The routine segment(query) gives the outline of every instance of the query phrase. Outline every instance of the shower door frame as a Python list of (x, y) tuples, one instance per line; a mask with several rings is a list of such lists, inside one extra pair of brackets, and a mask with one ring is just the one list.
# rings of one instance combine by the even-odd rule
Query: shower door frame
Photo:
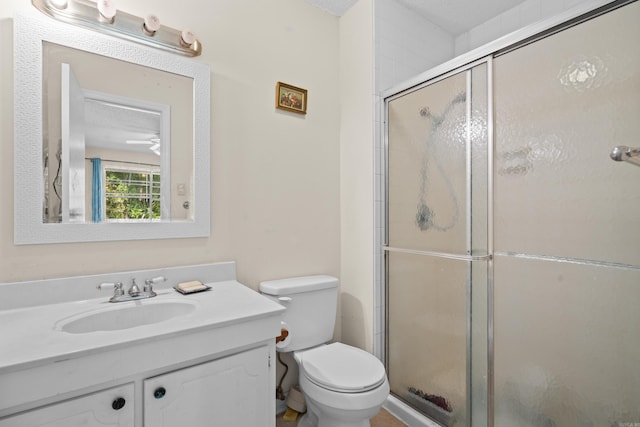
[[(465, 329), (466, 337), (465, 343), (466, 347), (466, 395), (465, 400), (466, 412), (465, 419), (471, 420), (472, 406), (471, 402), (472, 368), (472, 325), (471, 314), (472, 300), (471, 277), (472, 263), (480, 261), (486, 261), (488, 274), (492, 278), (492, 268), (493, 240), (492, 236), (493, 212), (493, 181), (492, 177), (493, 139), (493, 119), (492, 68), (493, 56), (491, 55), (472, 62), (398, 93), (384, 99), (384, 174), (385, 180), (384, 184), (385, 200), (389, 200), (389, 166), (388, 103), (443, 81), (451, 77), (464, 73), (466, 82), (466, 98), (465, 112), (467, 124), (471, 118), (471, 106), (473, 95), (471, 84), (471, 72), (475, 68), (483, 65), (487, 66), (486, 76), (487, 116), (487, 155), (488, 159), (487, 168), (488, 173), (487, 180), (487, 253), (479, 255), (472, 254), (471, 236), (471, 212), (472, 208), (471, 197), (472, 176), (471, 171), (471, 127), (467, 126), (465, 137), (465, 163), (466, 185), (465, 235), (467, 255), (400, 248), (389, 246), (389, 227), (388, 220), (389, 216), (388, 203), (384, 204), (386, 222), (384, 227), (383, 252), (383, 261), (385, 290), (384, 307), (388, 306), (389, 299), (386, 285), (389, 281), (388, 272), (389, 253), (399, 253), (421, 255), (441, 259), (449, 259), (467, 262), (467, 277), (465, 285), (466, 325)], [(385, 334), (384, 345), (384, 354), (389, 355), (389, 340)], [(384, 331), (388, 330), (389, 321), (388, 310), (385, 310), (385, 324)], [(489, 360), (488, 366), (493, 366), (493, 351), (489, 350), (488, 354)], [(491, 295), (490, 285), (492, 281), (487, 280), (487, 294)], [(492, 349), (492, 335), (486, 344)], [(385, 357), (385, 368), (389, 371), (388, 361)]]
[[(384, 180), (376, 184), (377, 207), (374, 214), (383, 228), (374, 230), (375, 239), (380, 245), (374, 252), (374, 267), (378, 277), (374, 298), (382, 309), (375, 313), (374, 324), (382, 332), (376, 335), (378, 341), (374, 344), (375, 354), (387, 365), (388, 344), (387, 329), (388, 324), (387, 273), (387, 254), (391, 252), (416, 253), (472, 262), (487, 259), (487, 391), (486, 426), (494, 427), (494, 353), (493, 260), (494, 248), (493, 244), (494, 142), (493, 63), (494, 58), (634, 2), (639, 0), (590, 0), (580, 4), (568, 11), (523, 28), (442, 64), (403, 83), (382, 92), (377, 109), (382, 119), (379, 124), (381, 140), (376, 142), (382, 144), (382, 149), (375, 152), (382, 159), (376, 159), (377, 173), (382, 173)], [(392, 100), (443, 80), (458, 73), (466, 72), (483, 63), (487, 64), (487, 219), (487, 255), (473, 256), (462, 256), (422, 251), (400, 250), (388, 246), (388, 156), (388, 103)], [(467, 357), (466, 361), (467, 419), (471, 423), (471, 320), (468, 315), (467, 320)], [(390, 396), (386, 406), (406, 415), (422, 425), (424, 416), (394, 396)], [(467, 308), (471, 298), (468, 280), (467, 287)]]

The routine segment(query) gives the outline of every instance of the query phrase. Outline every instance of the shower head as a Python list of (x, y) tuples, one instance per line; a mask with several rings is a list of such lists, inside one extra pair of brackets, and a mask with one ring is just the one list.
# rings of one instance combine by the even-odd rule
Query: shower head
[(419, 111), (419, 115), (424, 118), (431, 118), (433, 121), (433, 130), (437, 129), (442, 123), (453, 107), (457, 104), (462, 103), (466, 101), (466, 92), (463, 91), (457, 94), (449, 103), (445, 108), (441, 115), (437, 116), (433, 114), (428, 106), (422, 107)]
[(626, 161), (631, 163), (637, 166), (640, 166), (640, 148), (633, 148), (625, 146), (617, 146), (612, 149), (610, 155), (611, 159), (615, 161)]
[(431, 113), (429, 107), (422, 107), (419, 111), (420, 116), (423, 117), (430, 117), (431, 115)]

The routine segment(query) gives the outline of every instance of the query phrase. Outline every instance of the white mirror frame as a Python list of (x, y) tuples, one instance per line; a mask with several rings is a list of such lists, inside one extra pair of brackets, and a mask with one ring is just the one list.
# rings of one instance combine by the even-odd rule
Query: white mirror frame
[[(210, 67), (194, 60), (61, 22), (39, 14), (34, 9), (33, 13), (21, 13), (16, 15), (14, 23), (14, 241), (15, 245), (175, 238), (208, 237), (210, 233)], [(42, 210), (44, 192), (42, 147), (43, 143), (43, 88), (42, 83), (43, 45), (45, 41), (193, 78), (193, 128), (194, 144), (193, 196), (190, 209), (195, 209), (192, 221), (166, 221), (147, 223), (43, 223)]]

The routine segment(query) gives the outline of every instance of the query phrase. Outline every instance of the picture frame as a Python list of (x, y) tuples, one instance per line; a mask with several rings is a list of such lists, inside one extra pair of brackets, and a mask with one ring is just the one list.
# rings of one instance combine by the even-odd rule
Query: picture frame
[(276, 108), (300, 114), (307, 114), (307, 96), (308, 90), (280, 82), (277, 82), (276, 89)]

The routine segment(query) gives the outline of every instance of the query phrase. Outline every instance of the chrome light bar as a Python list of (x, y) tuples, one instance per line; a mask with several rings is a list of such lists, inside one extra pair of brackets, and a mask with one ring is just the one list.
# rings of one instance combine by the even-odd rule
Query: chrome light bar
[(192, 57), (200, 55), (202, 51), (202, 45), (193, 32), (187, 29), (181, 31), (161, 25), (159, 19), (154, 15), (148, 15), (145, 19), (116, 10), (112, 0), (100, 0), (96, 3), (86, 0), (32, 0), (32, 4), (43, 13), (60, 21), (99, 31), (170, 52)]

